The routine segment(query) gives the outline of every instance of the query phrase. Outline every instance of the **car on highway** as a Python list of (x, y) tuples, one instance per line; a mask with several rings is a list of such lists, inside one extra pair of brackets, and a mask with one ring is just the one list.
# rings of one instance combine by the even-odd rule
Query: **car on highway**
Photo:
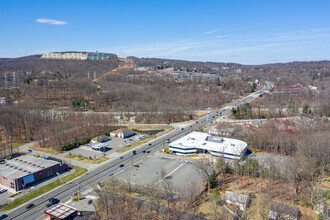
[(109, 176), (115, 175), (112, 173), (108, 173), (108, 177)]
[(123, 159), (125, 157), (121, 156), (120, 155), (120, 159)]
[(33, 208), (34, 206), (34, 204), (30, 203), (32, 204), (27, 205), (26, 208), (27, 209)]
[(56, 198), (50, 198), (49, 201), (50, 202), (46, 204), (46, 207), (49, 207), (56, 204), (60, 202), (60, 200)]
[(4, 219), (8, 217), (8, 215), (6, 214), (4, 214), (0, 216), (0, 219)]
[(0, 189), (0, 194), (6, 192), (8, 190), (6, 189)]
[(124, 164), (120, 164), (119, 167), (124, 167)]

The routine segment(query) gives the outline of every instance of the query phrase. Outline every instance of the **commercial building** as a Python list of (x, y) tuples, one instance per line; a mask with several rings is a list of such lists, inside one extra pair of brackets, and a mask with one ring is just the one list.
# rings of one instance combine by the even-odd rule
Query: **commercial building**
[(110, 56), (104, 53), (100, 53), (96, 52), (95, 53), (79, 52), (66, 52), (62, 53), (58, 52), (53, 52), (55, 53), (46, 53), (41, 56), (41, 58), (46, 59), (65, 59), (84, 60), (109, 60), (110, 58)]
[(110, 132), (110, 136), (118, 137), (120, 138), (124, 138), (122, 139), (130, 137), (136, 134), (135, 132), (129, 129), (123, 128), (124, 129), (120, 129)]
[(111, 140), (108, 136), (105, 135), (101, 135), (96, 137), (92, 139), (91, 138), (91, 143), (94, 143), (92, 144), (99, 142), (99, 143), (103, 143), (108, 141)]
[(68, 168), (68, 165), (59, 162), (38, 157), (28, 155), (24, 155), (26, 156), (22, 156), (12, 159), (6, 160), (0, 164), (0, 185), (6, 187), (10, 190), (15, 191), (19, 191), (25, 187), (38, 182), (46, 178), (53, 176), (57, 173), (61, 172)]
[(224, 157), (226, 159), (232, 159), (243, 160), (245, 155), (247, 152), (247, 143), (235, 139), (212, 136), (207, 133), (199, 132), (191, 132), (191, 133), (169, 144), (169, 150), (179, 155), (190, 155), (200, 153), (209, 153), (214, 156), (220, 157)]

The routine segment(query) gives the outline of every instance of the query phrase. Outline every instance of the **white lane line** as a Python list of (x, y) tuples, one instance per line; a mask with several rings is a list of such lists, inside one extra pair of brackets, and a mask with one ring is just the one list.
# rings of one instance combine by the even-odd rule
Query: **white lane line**
[(157, 182), (157, 184), (161, 182), (161, 181), (169, 176), (175, 172), (179, 169), (184, 165), (186, 164), (184, 163), (182, 164), (175, 169), (167, 175), (162, 179)]

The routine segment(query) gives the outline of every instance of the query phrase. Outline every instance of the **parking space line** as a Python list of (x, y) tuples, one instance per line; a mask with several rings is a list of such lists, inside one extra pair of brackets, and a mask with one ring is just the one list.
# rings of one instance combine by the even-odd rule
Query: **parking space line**
[(166, 178), (175, 172), (179, 169), (184, 165), (186, 164), (184, 163), (180, 165), (167, 175), (162, 179), (156, 183), (158, 184), (164, 179)]

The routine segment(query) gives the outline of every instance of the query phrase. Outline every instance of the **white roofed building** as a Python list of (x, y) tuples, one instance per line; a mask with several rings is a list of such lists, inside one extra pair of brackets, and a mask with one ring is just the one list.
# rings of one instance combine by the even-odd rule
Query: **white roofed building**
[(193, 132), (169, 144), (169, 150), (179, 155), (190, 155), (200, 153), (210, 153), (212, 156), (223, 157), (226, 159), (232, 159), (243, 160), (247, 149), (247, 143), (239, 140), (229, 138), (225, 138), (216, 136), (212, 136), (207, 133), (199, 132)]

